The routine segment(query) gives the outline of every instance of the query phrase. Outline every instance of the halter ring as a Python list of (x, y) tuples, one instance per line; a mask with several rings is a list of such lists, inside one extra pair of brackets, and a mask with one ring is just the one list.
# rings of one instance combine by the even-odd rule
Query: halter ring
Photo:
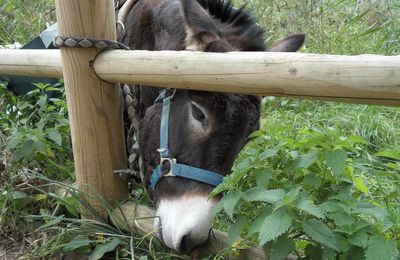
[(169, 164), (170, 168), (168, 173), (162, 176), (165, 176), (163, 177), (175, 176), (175, 174), (173, 174), (172, 168), (173, 168), (172, 166), (177, 163), (177, 160), (174, 158), (161, 158), (160, 161), (160, 165), (163, 166), (165, 162), (169, 162)]

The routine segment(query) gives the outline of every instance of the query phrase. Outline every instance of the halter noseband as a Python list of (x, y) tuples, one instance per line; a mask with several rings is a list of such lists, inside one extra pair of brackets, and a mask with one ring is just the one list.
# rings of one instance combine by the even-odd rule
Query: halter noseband
[[(170, 104), (175, 92), (175, 90), (172, 95), (165, 97), (165, 90), (160, 95), (155, 102), (157, 102), (162, 99), (163, 103), (161, 118), (160, 131), (160, 148), (157, 150), (160, 154), (160, 163), (153, 171), (150, 180), (150, 185), (153, 191), (154, 191), (157, 184), (162, 177), (176, 176), (200, 182), (214, 186), (218, 186), (223, 180), (223, 176), (217, 173), (202, 169), (182, 164), (179, 164), (175, 158), (170, 158), (168, 147), (168, 138), (169, 116)], [(169, 163), (169, 172), (165, 174), (163, 172), (163, 167), (165, 163)]]

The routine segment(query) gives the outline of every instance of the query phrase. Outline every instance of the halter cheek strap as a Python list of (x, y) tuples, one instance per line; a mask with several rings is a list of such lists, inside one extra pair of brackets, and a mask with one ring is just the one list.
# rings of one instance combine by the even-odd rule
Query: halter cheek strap
[[(163, 105), (161, 117), (160, 132), (160, 147), (158, 150), (160, 154), (160, 163), (153, 171), (150, 180), (150, 187), (154, 190), (160, 179), (164, 177), (175, 176), (197, 181), (214, 186), (218, 186), (223, 180), (223, 176), (217, 173), (210, 171), (186, 165), (177, 163), (176, 158), (170, 158), (168, 147), (168, 137), (169, 119), (169, 115), (171, 100), (173, 97), (173, 93), (171, 96), (165, 97), (165, 92), (162, 92), (158, 98), (157, 98), (156, 102), (161, 99), (163, 100)], [(169, 164), (169, 172), (165, 174), (163, 172), (163, 166), (168, 162)]]

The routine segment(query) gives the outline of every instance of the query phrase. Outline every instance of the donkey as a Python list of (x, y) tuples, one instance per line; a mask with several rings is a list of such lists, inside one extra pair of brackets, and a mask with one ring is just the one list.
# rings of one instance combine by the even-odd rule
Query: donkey
[[(155, 170), (160, 164), (160, 136), (163, 104), (154, 102), (159, 94), (160, 88), (149, 86), (141, 87), (141, 108), (139, 132), (139, 147), (143, 162), (141, 175), (142, 183), (156, 205), (156, 218), (154, 222), (154, 233), (169, 247), (183, 253), (188, 253), (208, 240), (211, 228), (211, 211), (219, 198), (209, 199), (208, 195), (214, 187), (201, 181), (173, 176), (163, 176), (164, 170), (171, 171), (171, 157), (178, 162), (203, 171), (208, 171), (217, 176), (225, 176), (229, 174), (236, 157), (247, 141), (249, 134), (258, 129), (261, 108), (260, 104), (261, 98), (253, 95), (208, 92), (188, 90), (177, 90), (172, 94), (169, 107), (169, 123), (166, 127), (167, 135), (169, 165), (161, 165), (162, 173), (155, 186), (150, 185)], [(138, 0), (129, 12), (126, 21), (126, 33), (122, 41), (132, 49), (141, 50), (185, 50), (211, 52), (250, 51), (266, 51), (263, 36), (263, 31), (252, 16), (243, 8), (235, 9), (229, 1), (223, 0)], [(305, 34), (297, 34), (289, 37), (272, 46), (269, 50), (276, 52), (285, 51), (289, 52), (296, 51), (303, 45)], [(192, 174), (202, 175), (201, 171)]]

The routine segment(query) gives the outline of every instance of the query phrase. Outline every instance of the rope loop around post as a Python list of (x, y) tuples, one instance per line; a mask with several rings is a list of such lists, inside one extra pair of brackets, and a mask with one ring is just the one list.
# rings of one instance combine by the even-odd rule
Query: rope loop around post
[(120, 49), (129, 50), (130, 48), (122, 43), (120, 42), (110, 40), (102, 39), (96, 39), (92, 38), (61, 36), (57, 36), (53, 41), (53, 45), (58, 48), (62, 47), (83, 48), (96, 48), (101, 50), (116, 49)]
[[(92, 69), (95, 61), (99, 54), (100, 54), (104, 51), (108, 50), (117, 49), (130, 50), (130, 48), (122, 43), (115, 41), (103, 39), (98, 39), (82, 37), (58, 36), (54, 38), (53, 43), (54, 47), (58, 48), (62, 47), (79, 48), (96, 48), (100, 50), (96, 55), (93, 60), (90, 61), (89, 65)], [(113, 83), (104, 80), (99, 77), (93, 68), (93, 71), (97, 78), (108, 83), (113, 84)]]

